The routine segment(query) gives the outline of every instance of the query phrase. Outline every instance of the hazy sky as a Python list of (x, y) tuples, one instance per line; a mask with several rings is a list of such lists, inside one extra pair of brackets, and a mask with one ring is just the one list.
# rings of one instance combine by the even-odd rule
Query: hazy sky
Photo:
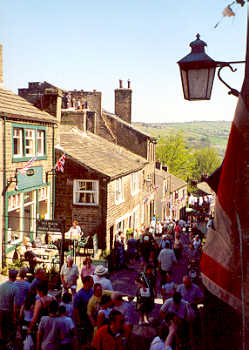
[[(130, 79), (133, 92), (133, 121), (156, 122), (174, 122), (198, 120), (232, 120), (237, 101), (235, 97), (227, 95), (227, 89), (216, 77), (211, 101), (205, 102), (190, 102), (183, 99), (179, 70), (176, 62), (190, 52), (189, 43), (195, 39), (196, 33), (201, 33), (201, 39), (208, 43), (207, 52), (213, 59), (221, 61), (244, 60), (246, 35), (246, 7), (234, 6), (236, 17), (224, 18), (215, 30), (214, 25), (222, 18), (222, 10), (233, 1), (221, 0), (202, 1), (198, 0), (145, 0), (107, 1), (61, 0), (13, 0), (1, 2), (0, 41), (3, 45), (4, 75), (4, 86), (15, 92), (20, 88), (28, 87), (28, 81), (47, 81), (66, 90), (77, 89), (102, 91), (103, 108), (114, 112), (114, 89), (118, 87), (118, 80), (123, 78), (126, 88), (126, 80)], [(244, 66), (239, 67), (238, 72), (234, 73), (225, 68), (223, 75), (231, 86), (240, 90), (243, 78)]]

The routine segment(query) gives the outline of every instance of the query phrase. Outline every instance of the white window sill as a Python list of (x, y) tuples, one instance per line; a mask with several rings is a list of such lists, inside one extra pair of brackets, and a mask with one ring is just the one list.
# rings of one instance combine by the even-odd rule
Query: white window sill
[(125, 202), (123, 198), (121, 201), (116, 201), (115, 199), (115, 204), (118, 205), (119, 205)]
[(140, 193), (140, 190), (138, 190), (134, 192), (131, 192), (131, 195), (134, 196)]
[(73, 205), (84, 206), (97, 206), (100, 204), (96, 203), (73, 203)]

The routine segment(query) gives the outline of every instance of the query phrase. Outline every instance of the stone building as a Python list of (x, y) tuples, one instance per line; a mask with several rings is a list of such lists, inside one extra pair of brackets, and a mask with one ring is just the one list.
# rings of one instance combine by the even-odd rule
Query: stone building
[[(109, 250), (112, 246), (115, 233), (121, 230), (125, 233), (128, 228), (139, 229), (143, 226), (148, 226), (154, 213), (155, 177), (155, 153), (156, 139), (134, 128), (131, 123), (132, 91), (128, 81), (128, 88), (123, 88), (121, 80), (120, 85), (115, 91), (115, 115), (102, 109), (102, 93), (95, 91), (63, 91), (61, 120), (59, 127), (59, 136), (58, 143), (67, 155), (64, 174), (56, 177), (55, 218), (59, 219), (66, 218), (66, 230), (70, 227), (72, 220), (77, 219), (86, 234), (93, 234), (97, 233), (100, 246)], [(43, 95), (46, 90), (56, 88), (45, 81), (44, 83), (29, 83), (29, 89), (19, 89), (19, 94), (43, 109)], [(62, 154), (58, 149), (56, 153), (56, 160)]]
[[(53, 181), (46, 178), (46, 173), (54, 167), (55, 157), (53, 146), (55, 144), (56, 132), (56, 128), (60, 120), (50, 114), (35, 107), (24, 99), (0, 86), (0, 151), (2, 155), (0, 163), (0, 190), (1, 196), (0, 205), (2, 216), (0, 223), (0, 231), (3, 233), (0, 236), (0, 265), (5, 264), (8, 257), (12, 257), (15, 247), (21, 244), (26, 236), (33, 240), (36, 236), (36, 218), (43, 218), (52, 219), (53, 211), (53, 198), (54, 190)], [(2, 83), (2, 48), (0, 45), (0, 83)], [(44, 97), (44, 102), (51, 101), (51, 95), (47, 90), (47, 94)], [(27, 171), (20, 171), (34, 158)], [(58, 94), (52, 96), (59, 103), (60, 98)]]
[(187, 187), (187, 183), (181, 179), (168, 172), (167, 167), (163, 167), (160, 162), (157, 162), (155, 172), (155, 181), (156, 187), (155, 200), (156, 212), (160, 219), (163, 220), (167, 218), (171, 218), (176, 220), (183, 219), (186, 214), (186, 208), (188, 196)]

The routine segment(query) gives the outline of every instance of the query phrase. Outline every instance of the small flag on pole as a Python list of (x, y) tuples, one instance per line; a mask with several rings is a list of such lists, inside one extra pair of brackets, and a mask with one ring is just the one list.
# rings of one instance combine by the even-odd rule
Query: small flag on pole
[(56, 164), (55, 167), (56, 172), (60, 172), (63, 173), (64, 171), (64, 167), (66, 158), (66, 154), (63, 154), (59, 159)]
[(18, 169), (21, 174), (24, 175), (29, 168), (31, 167), (32, 163), (36, 160), (38, 155), (35, 155), (34, 157), (30, 159), (24, 167), (20, 169)]

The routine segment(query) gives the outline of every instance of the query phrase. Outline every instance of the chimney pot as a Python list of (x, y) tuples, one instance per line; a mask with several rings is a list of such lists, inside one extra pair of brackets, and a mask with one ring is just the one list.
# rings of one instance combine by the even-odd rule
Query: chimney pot
[(128, 80), (128, 89), (130, 89), (131, 83), (129, 79)]
[(119, 88), (123, 88), (123, 81), (121, 80), (119, 80)]

